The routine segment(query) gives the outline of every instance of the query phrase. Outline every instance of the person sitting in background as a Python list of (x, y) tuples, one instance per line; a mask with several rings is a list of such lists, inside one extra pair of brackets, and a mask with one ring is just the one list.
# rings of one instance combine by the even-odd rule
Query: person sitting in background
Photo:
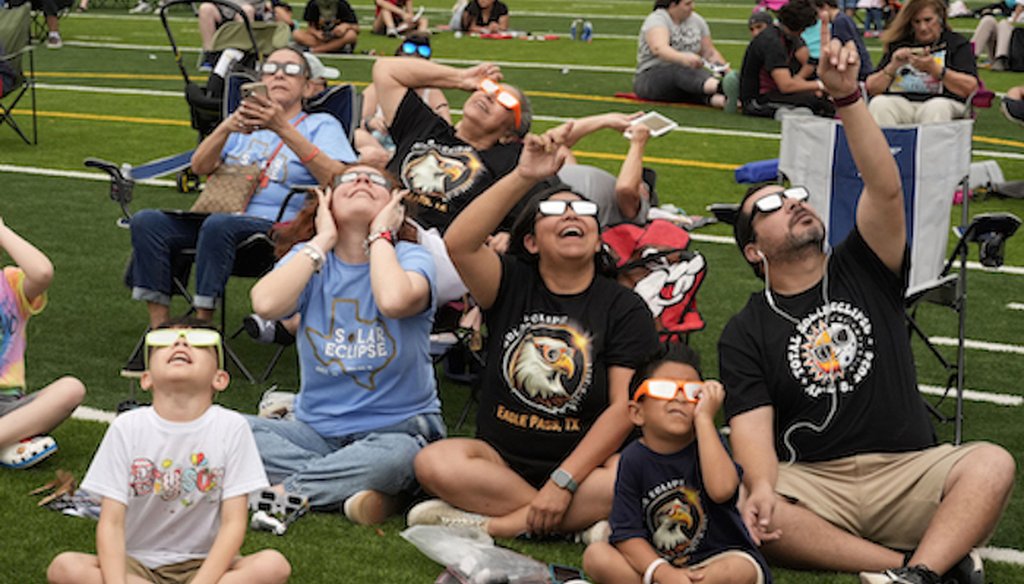
[(69, 8), (72, 4), (71, 0), (9, 0), (8, 5), (13, 8), (21, 5), (27, 2), (31, 2), (32, 9), (36, 11), (41, 11), (44, 16), (45, 25), (47, 29), (47, 37), (45, 45), (48, 49), (60, 49), (63, 45), (59, 27), (59, 16), (60, 10)]
[[(132, 298), (147, 302), (150, 326), (155, 327), (169, 319), (172, 288), (171, 258), (181, 249), (194, 247), (196, 251), (196, 291), (193, 302), (198, 318), (209, 321), (231, 274), (237, 244), (256, 233), (265, 233), (270, 230), (291, 185), (327, 181), (355, 158), (340, 122), (328, 113), (303, 114), (302, 99), (310, 95), (309, 70), (302, 53), (294, 49), (284, 48), (273, 52), (262, 65), (260, 80), (268, 86), (268, 95), (253, 94), (215, 128), (199, 145), (192, 156), (191, 167), (198, 174), (207, 176), (223, 164), (259, 164), (263, 178), (241, 214), (216, 213), (204, 216), (180, 215), (153, 209), (140, 211), (131, 218), (131, 233), (133, 250), (128, 279), (132, 287)], [(282, 219), (288, 221), (301, 207), (301, 202), (293, 199)], [(141, 370), (141, 362), (129, 363), (129, 369)]]
[(778, 25), (771, 25), (752, 39), (745, 52), (741, 68), (739, 95), (743, 114), (764, 117), (773, 117), (778, 109), (788, 107), (805, 107), (818, 115), (831, 116), (835, 110), (825, 93), (821, 80), (807, 80), (813, 69), (798, 57), (798, 52), (806, 47), (799, 36), (804, 29), (814, 24), (818, 18), (817, 8), (808, 0), (793, 0), (781, 8), (778, 14)]
[[(613, 120), (601, 127), (617, 127), (625, 125), (629, 128), (625, 131), (629, 138), (629, 149), (617, 176), (595, 166), (579, 164), (570, 152), (557, 176), (560, 180), (598, 205), (598, 222), (601, 228), (626, 222), (642, 225), (646, 223), (651, 203), (652, 186), (645, 181), (643, 169), (643, 156), (646, 144), (650, 137), (650, 130), (644, 124), (628, 125), (628, 121), (640, 115), (606, 114)], [(571, 148), (574, 144), (566, 144)]]
[(844, 44), (850, 40), (855, 43), (860, 58), (860, 66), (858, 77), (862, 82), (873, 70), (871, 58), (857, 27), (855, 20), (844, 13), (838, 7), (837, 0), (814, 0), (819, 10), (819, 15), (824, 20), (829, 23), (832, 37), (837, 39)]
[[(242, 16), (232, 9), (213, 3), (203, 2), (198, 5), (198, 23), (202, 48), (202, 53), (199, 67), (201, 71), (211, 71), (216, 64), (218, 56), (217, 52), (213, 51), (213, 37), (218, 27), (224, 23), (234, 20), (242, 21)], [(263, 14), (264, 6), (263, 0), (241, 0), (236, 2), (248, 18), (251, 23)]]
[(717, 68), (718, 75), (729, 72), (725, 60), (715, 47), (706, 21), (694, 11), (694, 0), (655, 0), (653, 11), (646, 17), (638, 37), (637, 67), (633, 82), (634, 91), (640, 98), (658, 101), (703, 103), (720, 109), (725, 107), (726, 98), (722, 81), (707, 66)]
[(880, 126), (950, 121), (963, 116), (967, 108), (966, 100), (979, 86), (975, 59), (968, 40), (950, 28), (946, 18), (946, 6), (944, 0), (910, 0), (903, 7), (881, 38), (887, 49), (874, 72), (865, 81), (870, 96), (869, 109)]
[(970, 40), (976, 55), (985, 59), (990, 65), (992, 71), (1008, 71), (1011, 47), (1011, 43), (1014, 27), (1009, 19), (997, 20), (993, 15), (986, 15), (981, 18)]
[(748, 29), (752, 38), (755, 37), (767, 28), (773, 25), (774, 21), (771, 12), (766, 10), (762, 10), (753, 13), (748, 19)]
[(0, 377), (0, 466), (18, 469), (32, 467), (55, 453), (58, 447), (53, 438), (45, 434), (69, 417), (84, 398), (85, 388), (81, 381), (71, 376), (62, 377), (37, 392), (26, 395), (25, 357), (27, 324), (31, 317), (39, 314), (47, 305), (46, 291), (52, 282), (54, 271), (52, 263), (44, 253), (16, 233), (0, 219), (0, 251), (5, 251), (15, 264), (4, 267), (0, 276)]
[(375, 0), (376, 11), (372, 30), (374, 34), (385, 34), (390, 37), (396, 37), (409, 30), (414, 30), (426, 33), (428, 29), (428, 19), (423, 16), (423, 10), (416, 12), (412, 0)]
[(864, 9), (866, 14), (864, 24), (864, 29), (863, 38), (879, 38), (884, 28), (883, 9), (885, 5), (883, 0), (858, 0), (857, 7)]
[(461, 30), (472, 33), (488, 34), (503, 32), (509, 30), (509, 11), (507, 5), (500, 0), (471, 0), (465, 7), (461, 17)]
[(1011, 121), (1024, 125), (1024, 86), (1017, 86), (1008, 90), (1002, 100), (1001, 105), (1001, 110), (1006, 118)]
[[(378, 102), (376, 88), (371, 82), (363, 91), (361, 122), (355, 133), (355, 147), (364, 163), (380, 166), (385, 166), (391, 158), (395, 150), (395, 144), (389, 133), (383, 112)], [(429, 60), (432, 56), (432, 51), (429, 34), (414, 32), (406, 36), (396, 49), (395, 55)], [(434, 112), (450, 124), (451, 120), (447, 98), (441, 89), (434, 87), (423, 87), (415, 90), (422, 100)]]
[(640, 580), (663, 582), (727, 582), (731, 584), (772, 584), (769, 568), (748, 533), (736, 507), (740, 484), (740, 469), (732, 460), (713, 420), (726, 394), (721, 382), (702, 380), (697, 352), (682, 343), (670, 343), (661, 354), (637, 370), (630, 383), (632, 398), (627, 405), (631, 422), (640, 428), (643, 437), (630, 443), (622, 452), (615, 484), (615, 492), (610, 520), (611, 532), (609, 540), (590, 543), (583, 554), (584, 569), (597, 583), (614, 584), (634, 583)]
[(306, 61), (309, 72), (308, 98), (314, 98), (326, 90), (328, 86), (328, 81), (340, 78), (340, 72), (337, 68), (325, 66), (322, 61), (311, 52), (307, 52), (303, 54)]
[(358, 19), (347, 0), (311, 0), (306, 5), (302, 18), (307, 24), (306, 28), (297, 30), (293, 34), (293, 40), (315, 53), (352, 53), (356, 44), (359, 31)]

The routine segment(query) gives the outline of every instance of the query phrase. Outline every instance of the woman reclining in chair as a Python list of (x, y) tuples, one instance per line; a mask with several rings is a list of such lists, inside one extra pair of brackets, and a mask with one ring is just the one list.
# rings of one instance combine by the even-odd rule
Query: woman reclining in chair
[[(133, 252), (129, 273), (132, 297), (148, 303), (150, 327), (168, 320), (172, 289), (172, 259), (181, 249), (196, 248), (196, 291), (193, 302), (199, 318), (209, 320), (232, 272), (237, 245), (253, 235), (270, 229), (289, 190), (289, 185), (324, 183), (344, 168), (340, 161), (351, 162), (356, 158), (339, 121), (326, 113), (305, 114), (302, 110), (302, 101), (310, 87), (308, 65), (300, 52), (290, 49), (281, 49), (272, 53), (262, 67), (260, 81), (267, 85), (267, 96), (256, 94), (246, 99), (234, 113), (224, 119), (198, 147), (192, 157), (191, 166), (197, 174), (208, 175), (222, 164), (259, 164), (263, 176), (243, 214), (180, 215), (156, 210), (145, 210), (134, 215), (131, 222)], [(296, 197), (281, 218), (288, 221), (302, 206), (301, 197)]]

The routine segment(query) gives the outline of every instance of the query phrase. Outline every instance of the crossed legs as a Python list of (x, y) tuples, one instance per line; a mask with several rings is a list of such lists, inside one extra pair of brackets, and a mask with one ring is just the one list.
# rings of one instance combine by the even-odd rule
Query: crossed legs
[[(943, 483), (940, 501), (927, 523), (909, 561), (909, 565), (923, 564), (936, 573), (945, 573), (993, 532), (1008, 501), (1013, 485), (1016, 467), (1013, 457), (1001, 447), (985, 443), (977, 443), (952, 466)], [(781, 530), (782, 538), (762, 546), (762, 550), (773, 563), (798, 568), (851, 572), (866, 571), (880, 571), (902, 565), (905, 561), (903, 553), (875, 543), (835, 526), (806, 508), (780, 497), (773, 516), (774, 528)]]
[(55, 381), (36, 393), (30, 402), (0, 417), (0, 447), (9, 445), (23, 439), (48, 432), (65, 420), (84, 399), (85, 388), (81, 381), (73, 377), (65, 376)]
[[(275, 584), (287, 582), (292, 569), (286, 558), (277, 550), (263, 550), (246, 556), (237, 558), (231, 565), (227, 572), (218, 580), (218, 584)], [(64, 552), (54, 558), (47, 570), (47, 580), (52, 584), (74, 583), (79, 584), (103, 584), (104, 580), (101, 572), (98, 556), (75, 552)], [(145, 584), (150, 581), (129, 573), (125, 581), (131, 584)]]
[[(507, 465), (495, 449), (481, 440), (464, 438), (452, 438), (428, 445), (415, 458), (416, 477), (425, 490), (458, 508), (488, 517), (487, 532), (494, 537), (513, 537), (528, 532), (527, 516), (531, 503), (539, 491)], [(594, 469), (580, 485), (563, 517), (559, 531), (569, 533), (580, 531), (607, 517), (610, 512), (614, 486), (616, 457), (612, 457), (602, 466)]]

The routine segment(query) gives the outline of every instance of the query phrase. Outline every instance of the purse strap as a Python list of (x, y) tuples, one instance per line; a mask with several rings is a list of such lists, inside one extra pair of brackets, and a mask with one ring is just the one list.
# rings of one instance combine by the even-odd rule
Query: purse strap
[[(279, 143), (276, 148), (261, 169), (258, 177), (257, 184), (259, 189), (265, 188), (269, 182), (266, 174), (269, 167), (284, 145), (283, 138)], [(309, 116), (306, 112), (294, 122), (293, 127), (296, 127)]]

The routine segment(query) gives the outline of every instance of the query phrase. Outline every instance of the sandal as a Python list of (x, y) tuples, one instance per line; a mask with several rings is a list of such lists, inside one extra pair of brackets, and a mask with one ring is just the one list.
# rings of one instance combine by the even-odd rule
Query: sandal
[(36, 504), (39, 506), (45, 506), (61, 497), (73, 495), (76, 490), (76, 482), (74, 476), (69, 472), (59, 468), (56, 472), (56, 478), (43, 485), (34, 489), (27, 494), (32, 495), (38, 495), (47, 494)]
[(0, 449), (0, 466), (15, 469), (22, 469), (31, 467), (46, 459), (57, 451), (58, 447), (52, 436), (41, 435), (26, 439)]
[(250, 525), (252, 529), (270, 531), (278, 535), (283, 535), (291, 524), (309, 510), (308, 497), (292, 493), (281, 493), (273, 489), (268, 488), (251, 493), (249, 500), (249, 509), (254, 512)]

